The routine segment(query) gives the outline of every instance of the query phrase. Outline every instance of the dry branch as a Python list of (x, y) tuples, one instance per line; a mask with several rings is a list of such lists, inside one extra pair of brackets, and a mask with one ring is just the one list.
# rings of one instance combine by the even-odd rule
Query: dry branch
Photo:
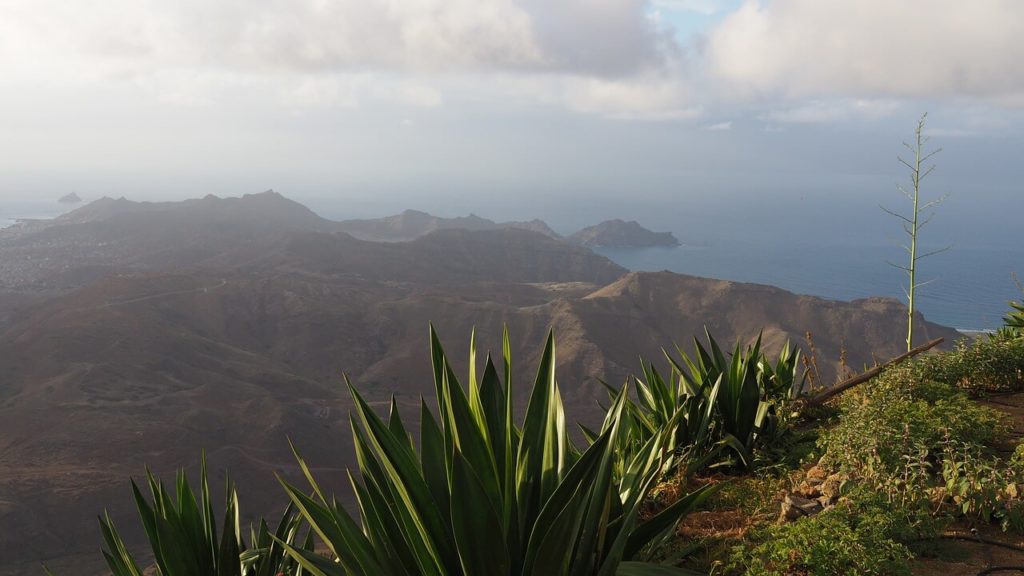
[(944, 338), (940, 337), (925, 344), (921, 345), (863, 373), (843, 381), (824, 391), (805, 400), (804, 407), (819, 406), (833, 397), (874, 378), (886, 369), (934, 347), (943, 342)]

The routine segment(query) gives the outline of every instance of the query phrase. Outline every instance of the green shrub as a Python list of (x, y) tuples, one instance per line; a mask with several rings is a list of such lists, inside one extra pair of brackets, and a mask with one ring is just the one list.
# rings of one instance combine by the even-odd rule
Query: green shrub
[(822, 433), (818, 443), (824, 452), (824, 463), (862, 478), (885, 477), (905, 470), (909, 460), (922, 461), (934, 456), (950, 438), (976, 445), (991, 443), (1006, 432), (1005, 418), (1001, 413), (972, 401), (966, 394), (949, 386), (920, 378), (919, 370), (913, 364), (888, 370), (874, 382), (866, 384), (862, 389), (847, 394), (840, 402), (841, 415), (834, 427)]
[(1024, 338), (1013, 337), (1004, 334), (991, 338), (979, 338), (972, 341), (959, 340), (952, 351), (925, 357), (914, 363), (922, 379), (928, 379), (978, 392), (1013, 391), (1024, 390)]
[(896, 540), (914, 531), (912, 526), (902, 517), (890, 513), (885, 504), (871, 501), (855, 504), (853, 500), (845, 500), (833, 509), (783, 525), (773, 525), (755, 532), (752, 539), (759, 543), (752, 547), (736, 547), (733, 557), (734, 567), (751, 576), (786, 576), (796, 574), (811, 576), (829, 576), (837, 574), (865, 576), (877, 575), (896, 576), (910, 573), (908, 562), (912, 557), (910, 549)]
[(945, 447), (941, 467), (942, 485), (938, 495), (955, 507), (956, 512), (977, 517), (987, 522), (998, 522), (1004, 530), (1013, 529), (1017, 531), (1024, 531), (1024, 503), (1021, 499), (1024, 494), (1024, 444), (1019, 444), (1012, 458), (1008, 461), (984, 454), (976, 445), (951, 442)]
[(291, 548), (287, 551), (314, 576), (373, 574), (434, 576), (556, 574), (571, 576), (605, 575), (684, 574), (680, 569), (641, 561), (657, 556), (659, 544), (671, 535), (678, 520), (713, 492), (711, 486), (696, 490), (642, 523), (637, 515), (659, 476), (670, 445), (668, 432), (654, 435), (617, 474), (614, 466), (627, 390), (617, 395), (596, 438), (582, 451), (571, 444), (556, 379), (554, 339), (549, 335), (521, 428), (513, 421), (510, 356), (507, 333), (504, 348), (504, 383), (489, 357), (481, 379), (477, 376), (472, 343), (468, 388), (461, 387), (435, 333), (430, 330), (438, 419), (422, 402), (419, 450), (415, 445), (393, 403), (388, 421), (378, 417), (352, 385), (348, 385), (356, 408), (351, 424), (360, 474), (349, 474), (359, 508), (359, 521), (320, 489), (305, 463), (299, 459), (313, 493), (284, 483), (288, 496), (320, 536), (333, 558)]
[[(666, 353), (671, 369), (669, 378), (663, 378), (652, 364), (643, 364), (643, 379), (634, 378), (638, 401), (627, 399), (625, 427), (618, 453), (628, 456), (666, 428), (671, 430), (674, 454), (692, 472), (711, 464), (738, 464), (747, 469), (753, 468), (758, 461), (774, 461), (786, 455), (794, 441), (787, 408), (802, 392), (807, 374), (802, 366), (800, 350), (787, 342), (774, 363), (761, 350), (761, 338), (744, 350), (738, 342), (728, 357), (706, 330), (707, 348), (695, 338), (693, 357), (677, 348), (678, 360)], [(723, 452), (730, 455), (723, 463), (719, 456)], [(667, 462), (669, 472), (675, 462)], [(618, 391), (611, 389), (613, 397)]]
[(962, 342), (955, 350), (889, 370), (876, 381), (840, 400), (841, 415), (834, 427), (824, 432), (819, 440), (823, 465), (846, 472), (849, 476), (886, 499), (895, 509), (910, 513), (927, 509), (940, 516), (968, 515), (988, 522), (998, 522), (1005, 529), (1024, 530), (1024, 448), (1008, 460), (998, 457), (990, 446), (1006, 438), (1007, 416), (970, 399), (962, 388), (970, 371), (972, 386), (984, 380), (986, 389), (992, 388), (997, 366), (1011, 365), (1015, 358), (1013, 343), (985, 339), (969, 345)]
[(1009, 302), (1012, 309), (1004, 319), (1004, 327), (1007, 332), (1007, 336), (1014, 337), (1020, 337), (1024, 336), (1024, 304), (1016, 302)]
[[(240, 531), (238, 500), (234, 487), (228, 480), (222, 535), (218, 537), (204, 459), (201, 469), (199, 498), (197, 499), (182, 470), (177, 473), (175, 487), (176, 501), (160, 480), (147, 471), (147, 482), (150, 494), (148, 499), (133, 481), (132, 488), (142, 522), (149, 540), (159, 576), (193, 576), (199, 574), (214, 576), (273, 576), (282, 574), (300, 576), (303, 572), (296, 561), (285, 555), (284, 548), (312, 550), (311, 536), (308, 532), (304, 541), (298, 541), (300, 519), (292, 505), (287, 508), (275, 532), (271, 532), (265, 521), (261, 519), (258, 527), (250, 530), (250, 545), (246, 544)], [(105, 515), (99, 519), (106, 548), (102, 553), (113, 576), (142, 576), (144, 572), (128, 549), (109, 516)]]

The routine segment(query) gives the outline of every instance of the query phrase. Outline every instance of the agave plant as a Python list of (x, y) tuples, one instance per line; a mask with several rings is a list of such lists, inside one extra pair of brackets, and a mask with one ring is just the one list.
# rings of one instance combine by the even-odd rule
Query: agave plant
[[(132, 487), (138, 510), (150, 543), (158, 576), (194, 576), (200, 574), (215, 576), (301, 576), (306, 573), (295, 560), (284, 553), (285, 548), (312, 550), (312, 534), (308, 531), (303, 542), (298, 541), (301, 518), (291, 504), (287, 507), (273, 535), (265, 521), (261, 519), (258, 526), (250, 529), (251, 546), (247, 546), (240, 534), (238, 496), (230, 480), (226, 485), (226, 500), (222, 533), (218, 536), (204, 458), (201, 468), (201, 486), (198, 501), (182, 469), (176, 475), (176, 501), (160, 480), (147, 470), (147, 481), (151, 498), (145, 497), (133, 480)], [(113, 576), (142, 576), (144, 572), (129, 551), (109, 515), (105, 513), (99, 521), (106, 548), (102, 553)]]
[[(717, 412), (718, 380), (714, 385), (694, 387), (692, 382), (679, 378), (676, 384), (663, 378), (652, 363), (642, 363), (643, 378), (631, 378), (638, 400), (625, 399), (623, 431), (619, 436), (617, 472), (623, 475), (625, 466), (656, 435), (668, 431), (668, 457), (663, 461), (662, 474), (669, 474), (685, 462), (687, 470), (694, 471), (700, 469), (720, 453), (723, 445), (714, 435)], [(597, 438), (597, 433), (581, 426), (588, 440), (592, 442)], [(623, 392), (606, 385), (612, 400)]]
[(774, 364), (763, 354), (758, 361), (758, 369), (765, 395), (770, 400), (774, 402), (790, 402), (798, 399), (804, 392), (808, 374), (807, 369), (803, 367), (801, 350), (793, 345), (787, 340), (784, 344)]
[(633, 378), (638, 401), (626, 400), (629, 430), (620, 437), (622, 454), (631, 454), (657, 431), (672, 427), (673, 446), (677, 459), (666, 466), (666, 472), (683, 463), (689, 471), (701, 469), (716, 458), (722, 448), (727, 448), (746, 466), (752, 466), (754, 448), (775, 445), (786, 433), (783, 416), (786, 403), (799, 397), (805, 384), (806, 372), (802, 370), (799, 350), (787, 342), (776, 361), (772, 362), (761, 352), (761, 339), (745, 351), (737, 344), (729, 360), (712, 336), (705, 330), (708, 343), (706, 348), (695, 337), (693, 358), (677, 347), (678, 360), (665, 353), (672, 368), (672, 378), (664, 379), (651, 363), (643, 364), (643, 379)]
[(1004, 328), (1017, 336), (1024, 336), (1024, 304), (1016, 302), (1009, 302), (1010, 306), (1014, 309), (1004, 318)]
[(708, 487), (692, 492), (642, 524), (637, 513), (654, 484), (671, 445), (670, 433), (655, 433), (617, 475), (613, 470), (626, 401), (625, 390), (615, 398), (593, 443), (579, 451), (570, 440), (555, 374), (555, 343), (549, 334), (521, 427), (515, 424), (513, 413), (512, 368), (508, 334), (504, 334), (503, 379), (489, 355), (481, 378), (476, 377), (475, 346), (471, 340), (468, 387), (461, 387), (432, 327), (430, 336), (438, 417), (421, 401), (418, 450), (392, 399), (391, 413), (386, 421), (375, 413), (351, 383), (347, 384), (355, 406), (351, 423), (359, 471), (349, 475), (359, 509), (358, 521), (322, 491), (301, 457), (296, 456), (312, 488), (312, 495), (282, 480), (289, 497), (325, 543), (333, 559), (286, 545), (288, 552), (315, 576), (366, 575), (476, 576), (481, 575), (628, 575), (686, 574), (679, 568), (647, 562), (681, 517), (701, 503), (714, 489)]

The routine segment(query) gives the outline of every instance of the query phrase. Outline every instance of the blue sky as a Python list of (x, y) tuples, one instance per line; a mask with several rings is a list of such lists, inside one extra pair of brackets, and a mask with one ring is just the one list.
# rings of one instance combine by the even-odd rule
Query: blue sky
[(915, 0), (255, 0), (233, 2), (109, 0), (86, 4), (69, 0), (0, 3), (0, 198), (52, 198), (74, 190), (87, 199), (108, 195), (147, 199), (239, 194), (273, 188), (287, 195), (365, 215), (414, 207), (447, 214), (475, 212), (497, 218), (545, 216), (567, 226), (594, 216), (670, 217), (772, 210), (788, 202), (839, 207), (877, 217), (877, 204), (897, 200), (895, 184), (905, 178), (896, 159), (922, 111), (929, 111), (928, 132), (943, 150), (929, 192), (951, 194), (948, 210), (963, 215), (959, 222), (1012, 221), (1004, 207), (1019, 201), (1024, 100), (1024, 4), (1013, 0), (932, 1), (925, 12)]

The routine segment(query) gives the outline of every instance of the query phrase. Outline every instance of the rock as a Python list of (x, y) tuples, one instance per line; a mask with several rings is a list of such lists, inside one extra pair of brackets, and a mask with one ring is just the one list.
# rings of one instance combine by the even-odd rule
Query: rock
[(842, 486), (847, 481), (846, 475), (834, 474), (827, 478), (820, 484), (819, 489), (821, 496), (834, 502), (840, 495)]
[(818, 484), (825, 480), (829, 475), (826, 469), (825, 469), (819, 465), (816, 465), (807, 470), (806, 475), (806, 481), (809, 483)]
[(789, 494), (783, 500), (779, 519), (779, 523), (783, 523), (793, 521), (805, 516), (812, 516), (824, 510), (824, 508), (820, 502), (813, 500), (794, 494)]

